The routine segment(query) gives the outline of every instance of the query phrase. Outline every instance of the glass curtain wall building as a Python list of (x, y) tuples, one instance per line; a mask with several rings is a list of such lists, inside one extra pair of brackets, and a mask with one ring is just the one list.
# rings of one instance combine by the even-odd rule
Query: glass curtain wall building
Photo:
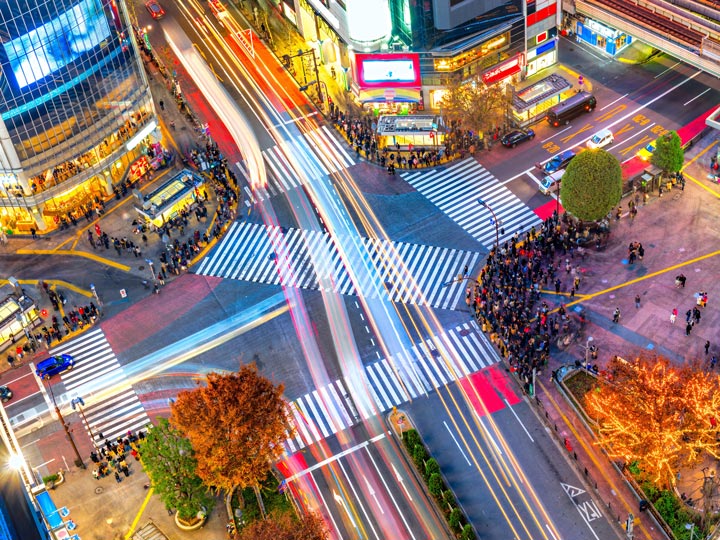
[(51, 230), (98, 210), (99, 202), (113, 193), (113, 187), (124, 181), (133, 163), (141, 156), (143, 145), (139, 142), (152, 132), (157, 124), (148, 84), (138, 53), (125, 7), (121, 0), (0, 0), (0, 63), (2, 70), (0, 90), (0, 227), (9, 234)]

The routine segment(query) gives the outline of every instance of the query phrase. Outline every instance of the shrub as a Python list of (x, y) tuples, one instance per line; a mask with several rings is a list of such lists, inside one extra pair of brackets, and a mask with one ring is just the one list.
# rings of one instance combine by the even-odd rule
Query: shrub
[(418, 444), (413, 447), (412, 456), (418, 470), (419, 471), (423, 471), (425, 466), (425, 461), (427, 460), (428, 456), (427, 452), (425, 448), (422, 444)]
[(436, 499), (440, 498), (444, 489), (444, 486), (442, 478), (439, 473), (433, 473), (428, 479), (428, 487), (430, 492)]
[(476, 538), (475, 532), (470, 524), (466, 524), (463, 528), (460, 536), (461, 540), (475, 540)]
[(403, 434), (403, 439), (405, 443), (406, 448), (411, 451), (415, 448), (415, 446), (422, 443), (419, 435), (417, 431), (413, 428), (414, 429), (410, 429)]
[(461, 525), (462, 513), (460, 509), (456, 507), (453, 507), (448, 517), (448, 523), (453, 531), (458, 532), (461, 530)]
[(56, 473), (57, 474), (53, 474), (46, 476), (45, 475), (42, 479), (43, 483), (47, 485), (53, 484), (59, 480), (60, 476)]
[(438, 462), (433, 458), (429, 458), (425, 464), (425, 479), (429, 478), (433, 474), (440, 473), (440, 468)]
[(442, 501), (447, 505), (451, 507), (455, 506), (456, 502), (453, 494), (451, 490), (445, 490), (442, 494)]

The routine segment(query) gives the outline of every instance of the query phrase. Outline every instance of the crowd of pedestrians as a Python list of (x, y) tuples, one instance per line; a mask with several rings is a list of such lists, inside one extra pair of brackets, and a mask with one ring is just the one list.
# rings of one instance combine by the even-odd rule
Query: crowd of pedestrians
[(119, 483), (123, 480), (120, 474), (128, 478), (131, 473), (129, 465), (127, 461), (127, 456), (131, 455), (136, 461), (140, 460), (138, 443), (145, 438), (144, 432), (140, 431), (137, 436), (129, 431), (126, 437), (120, 437), (115, 441), (110, 441), (106, 439), (104, 445), (100, 446), (97, 452), (93, 451), (90, 454), (90, 458), (94, 465), (92, 472), (94, 478), (97, 480), (107, 476), (114, 475), (115, 481)]
[[(528, 389), (532, 379), (533, 370), (541, 371), (548, 361), (551, 342), (565, 335), (577, 332), (578, 326), (584, 319), (575, 322), (562, 304), (556, 310), (540, 297), (540, 291), (554, 284), (557, 292), (571, 288), (575, 291), (581, 284), (581, 277), (578, 272), (579, 267), (571, 262), (577, 253), (577, 238), (584, 234), (569, 222), (562, 222), (555, 214), (543, 222), (538, 231), (534, 227), (523, 234), (516, 233), (511, 240), (492, 250), (473, 288), (468, 288), (467, 295), (468, 303), (473, 306), (474, 314), (484, 331), (488, 333), (510, 365), (512, 370), (518, 373)], [(560, 255), (565, 258), (564, 264), (555, 258)]]

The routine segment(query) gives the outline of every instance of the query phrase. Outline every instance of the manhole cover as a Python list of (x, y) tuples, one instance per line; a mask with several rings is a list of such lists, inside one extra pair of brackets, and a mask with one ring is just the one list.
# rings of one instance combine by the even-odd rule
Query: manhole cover
[(104, 489), (104, 488), (99, 486), (95, 488), (95, 492), (96, 494), (100, 494), (103, 493)]
[(431, 355), (436, 358), (440, 356), (440, 352), (436, 349), (432, 349), (431, 351)]
[(468, 335), (471, 332), (467, 329), (464, 329), (459, 332), (460, 336), (464, 337)]

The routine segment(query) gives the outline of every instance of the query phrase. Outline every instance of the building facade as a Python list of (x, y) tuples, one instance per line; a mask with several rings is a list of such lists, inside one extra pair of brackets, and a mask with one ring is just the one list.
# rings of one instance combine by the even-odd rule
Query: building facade
[[(520, 80), (557, 62), (557, 30), (560, 18), (557, 0), (276, 0), (279, 8), (316, 50), (319, 59), (347, 89), (352, 91), (360, 103), (374, 108), (437, 108), (445, 88), (453, 84), (460, 84), (480, 74), (488, 85), (512, 79)], [(418, 65), (419, 73), (410, 73), (414, 65)]]
[(124, 4), (115, 0), (8, 0), (0, 3), (0, 63), (3, 72), (0, 105), (0, 225), (6, 233), (41, 232), (64, 226), (99, 210), (101, 201), (113, 193), (113, 188), (124, 182), (143, 151), (142, 141), (156, 128), (157, 122), (147, 81)]

